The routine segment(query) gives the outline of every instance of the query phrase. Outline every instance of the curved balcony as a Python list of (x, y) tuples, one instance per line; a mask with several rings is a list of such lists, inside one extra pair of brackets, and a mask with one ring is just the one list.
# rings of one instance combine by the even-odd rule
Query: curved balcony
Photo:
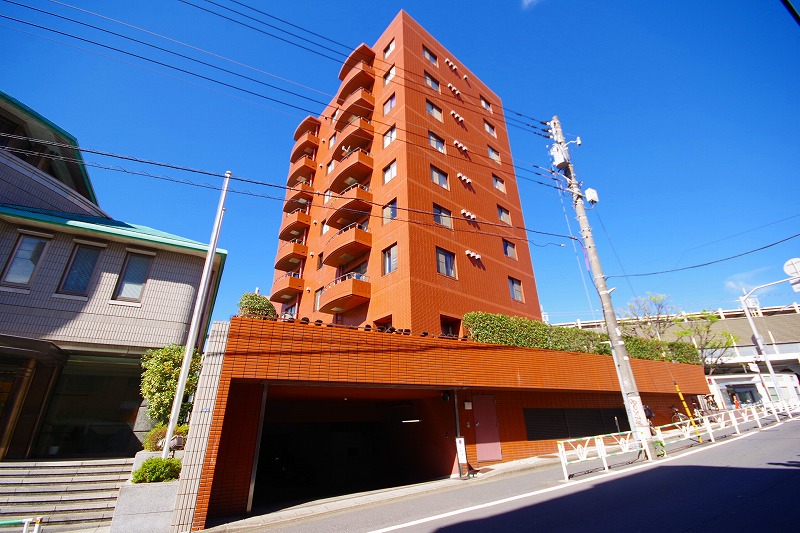
[(340, 109), (340, 113), (334, 126), (337, 131), (343, 130), (345, 126), (349, 124), (351, 117), (355, 116), (362, 117), (370, 117), (374, 111), (375, 99), (371, 92), (362, 87), (352, 92), (345, 100)]
[(294, 298), (304, 290), (305, 282), (297, 272), (289, 272), (274, 281), (270, 301), (280, 303), (286, 303)]
[(300, 265), (308, 256), (308, 248), (301, 239), (294, 239), (287, 243), (281, 243), (278, 250), (274, 269), (289, 272), (297, 269)]
[(338, 229), (352, 224), (370, 213), (372, 206), (373, 195), (368, 189), (363, 186), (356, 184), (346, 189), (337, 197), (332, 197), (329, 203), (329, 214), (327, 218), (329, 226)]
[(282, 222), (279, 234), (279, 239), (287, 241), (290, 241), (294, 239), (302, 238), (311, 225), (311, 220), (310, 215), (306, 213), (304, 209), (300, 209), (287, 214)]
[(353, 66), (349, 73), (343, 81), (339, 91), (337, 101), (339, 104), (343, 103), (347, 96), (360, 87), (364, 87), (370, 89), (374, 86), (375, 78), (375, 69), (364, 61), (361, 61)]
[(293, 187), (288, 189), (283, 210), (288, 213), (300, 209), (304, 209), (308, 204), (312, 203), (314, 195), (314, 190), (310, 184), (303, 183), (299, 183)]
[(300, 123), (294, 133), (293, 138), (297, 141), (304, 134), (308, 132), (316, 135), (318, 131), (320, 124), (320, 120), (314, 117), (309, 115)]
[[(348, 153), (357, 149), (366, 150), (371, 146), (374, 136), (374, 127), (370, 121), (360, 117), (356, 117), (347, 125), (343, 129), (339, 135), (335, 147), (331, 147), (333, 150), (333, 158), (340, 159)], [(347, 152), (341, 148), (348, 148)]]
[(330, 180), (329, 187), (332, 191), (341, 191), (356, 183), (363, 183), (367, 181), (371, 178), (374, 164), (374, 160), (370, 154), (362, 150), (358, 149), (348, 153), (338, 164), (328, 178)]
[(295, 163), (300, 157), (305, 156), (313, 159), (316, 151), (319, 145), (319, 137), (310, 132), (306, 132), (299, 138), (292, 149), (290, 156), (290, 162)]
[(314, 174), (316, 170), (315, 160), (306, 156), (299, 159), (291, 164), (287, 180), (287, 186), (292, 187), (299, 183), (310, 183), (313, 179)]
[(321, 294), (319, 302), (319, 311), (325, 313), (339, 313), (347, 311), (365, 303), (369, 301), (371, 296), (371, 284), (368, 277), (362, 274), (354, 273), (349, 273), (335, 280), (330, 284), (326, 286), (324, 292)]
[(354, 259), (365, 253), (369, 252), (372, 246), (372, 236), (366, 228), (359, 224), (352, 224), (343, 228), (336, 233), (325, 246), (323, 260), (323, 264), (337, 267), (349, 263)]
[(363, 43), (357, 47), (344, 62), (339, 74), (339, 79), (344, 80), (352, 69), (361, 62), (365, 62), (372, 67), (375, 56), (375, 52), (370, 47)]

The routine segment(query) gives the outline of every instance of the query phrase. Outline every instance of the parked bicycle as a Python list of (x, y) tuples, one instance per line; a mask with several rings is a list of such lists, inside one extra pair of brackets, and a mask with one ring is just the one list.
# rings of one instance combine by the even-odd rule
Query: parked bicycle
[(680, 410), (673, 405), (670, 408), (672, 412), (672, 423), (681, 423), (689, 421), (689, 417), (679, 411)]

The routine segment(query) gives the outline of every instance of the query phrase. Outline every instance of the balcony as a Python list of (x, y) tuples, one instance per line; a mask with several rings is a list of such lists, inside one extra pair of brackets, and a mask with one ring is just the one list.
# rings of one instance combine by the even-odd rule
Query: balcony
[(362, 62), (372, 66), (375, 58), (375, 52), (368, 46), (362, 43), (359, 47), (356, 48), (344, 62), (339, 74), (339, 79), (344, 81), (352, 69)]
[(330, 181), (329, 188), (333, 191), (341, 191), (356, 183), (363, 183), (371, 179), (374, 163), (372, 156), (368, 152), (359, 149), (349, 152), (338, 164), (334, 170), (328, 177)]
[(349, 273), (335, 280), (326, 287), (319, 300), (319, 311), (325, 313), (339, 313), (347, 311), (365, 303), (369, 301), (371, 296), (371, 284), (368, 277), (362, 274), (356, 273)]
[(292, 163), (290, 166), (287, 182), (287, 186), (292, 187), (299, 183), (310, 183), (313, 179), (314, 174), (316, 170), (315, 160), (309, 157), (305, 156)]
[(282, 242), (278, 250), (274, 269), (289, 272), (297, 269), (308, 256), (308, 248), (302, 240), (298, 239), (293, 239), (287, 243)]
[(306, 132), (298, 139), (293, 148), (290, 155), (290, 162), (295, 163), (300, 157), (305, 156), (313, 159), (319, 144), (319, 137), (310, 132)]
[(294, 298), (304, 290), (305, 283), (298, 272), (289, 272), (274, 281), (270, 301), (278, 303), (286, 303)]
[(311, 222), (310, 215), (303, 209), (298, 209), (293, 212), (286, 214), (281, 226), (279, 234), (279, 239), (287, 241), (304, 237), (305, 233), (309, 229)]
[(329, 241), (325, 247), (324, 252), (323, 264), (336, 267), (350, 263), (354, 259), (367, 252), (371, 249), (372, 243), (372, 236), (364, 225), (357, 224), (351, 224), (338, 231)]
[(362, 117), (371, 117), (374, 110), (375, 103), (375, 99), (371, 92), (362, 87), (352, 92), (345, 100), (340, 109), (340, 113), (333, 127), (340, 132), (350, 121), (351, 117), (355, 116)]
[(298, 126), (294, 133), (293, 138), (297, 141), (302, 136), (306, 133), (311, 133), (315, 135), (317, 134), (320, 124), (320, 120), (312, 116), (307, 116)]
[(371, 212), (373, 195), (366, 187), (356, 184), (346, 189), (337, 197), (332, 197), (329, 201), (329, 214), (327, 218), (328, 226), (339, 229), (352, 224), (366, 216)]
[[(353, 117), (350, 123), (340, 133), (335, 147), (330, 147), (333, 151), (333, 158), (339, 160), (348, 153), (358, 149), (368, 151), (374, 138), (374, 127), (370, 121), (360, 117)], [(342, 150), (346, 148), (349, 150)]]
[(300, 209), (304, 209), (308, 204), (312, 203), (314, 195), (314, 190), (310, 184), (303, 183), (299, 183), (292, 188), (288, 188), (287, 192), (283, 212), (291, 212)]
[(374, 68), (365, 62), (361, 61), (354, 66), (344, 80), (342, 85), (339, 91), (337, 100), (339, 104), (343, 103), (350, 94), (360, 87), (364, 87), (370, 89), (374, 86), (375, 78), (375, 72)]

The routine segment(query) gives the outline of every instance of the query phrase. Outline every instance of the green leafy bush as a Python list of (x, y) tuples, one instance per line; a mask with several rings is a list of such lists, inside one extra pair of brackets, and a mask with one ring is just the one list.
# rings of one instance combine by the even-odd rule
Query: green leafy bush
[[(158, 445), (158, 442), (166, 436), (167, 426), (161, 425), (154, 428), (147, 433), (144, 439), (143, 444), (144, 449), (148, 451), (157, 451), (161, 449)], [(189, 427), (188, 425), (183, 425), (179, 426), (175, 426), (174, 435), (187, 436)]]
[(178, 458), (169, 458), (165, 459), (158, 457), (153, 457), (144, 461), (141, 467), (133, 472), (132, 481), (135, 483), (148, 483), (169, 481), (178, 479), (181, 469), (181, 460)]
[(272, 303), (267, 296), (255, 293), (244, 293), (238, 302), (239, 310), (238, 316), (254, 318), (273, 319), (277, 318), (277, 313)]
[[(157, 424), (164, 424), (168, 422), (180, 374), (185, 347), (173, 343), (161, 349), (148, 350), (142, 357), (142, 365), (143, 371), (141, 383), (142, 396), (148, 400), (148, 414)], [(192, 395), (196, 389), (201, 363), (201, 357), (198, 351), (194, 350), (189, 374), (184, 393), (185, 398)], [(184, 401), (181, 408), (178, 423), (185, 422), (188, 417), (190, 404)]]
[[(464, 315), (463, 324), (470, 337), (478, 342), (564, 351), (611, 355), (611, 350), (607, 335), (594, 331), (548, 325), (542, 322), (521, 317), (479, 312), (471, 312)], [(692, 344), (680, 342), (661, 342), (633, 337), (624, 337), (630, 357), (642, 359), (662, 360), (661, 353), (662, 348), (668, 361), (695, 364), (700, 364), (700, 359), (697, 350)]]

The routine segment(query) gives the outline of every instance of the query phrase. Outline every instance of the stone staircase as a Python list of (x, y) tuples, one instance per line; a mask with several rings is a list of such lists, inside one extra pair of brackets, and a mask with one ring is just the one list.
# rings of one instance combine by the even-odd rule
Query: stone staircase
[[(109, 531), (120, 486), (130, 478), (133, 463), (132, 459), (124, 459), (29, 462), (0, 462), (0, 522), (43, 516), (43, 533), (82, 530)], [(22, 531), (22, 526), (0, 526), (0, 532), (13, 531)]]

